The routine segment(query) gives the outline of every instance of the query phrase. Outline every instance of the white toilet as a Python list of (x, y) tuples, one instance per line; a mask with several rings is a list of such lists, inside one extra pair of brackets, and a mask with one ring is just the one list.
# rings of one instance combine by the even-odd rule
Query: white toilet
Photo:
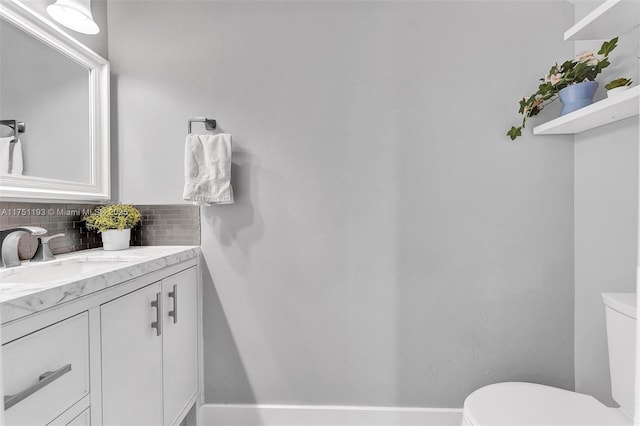
[(612, 397), (622, 407), (618, 408), (608, 408), (591, 396), (543, 385), (519, 382), (508, 382), (489, 385), (479, 389), (470, 394), (464, 402), (462, 426), (598, 426), (633, 425), (634, 404), (635, 351), (636, 293), (604, 293), (602, 296), (605, 304), (612, 390)]

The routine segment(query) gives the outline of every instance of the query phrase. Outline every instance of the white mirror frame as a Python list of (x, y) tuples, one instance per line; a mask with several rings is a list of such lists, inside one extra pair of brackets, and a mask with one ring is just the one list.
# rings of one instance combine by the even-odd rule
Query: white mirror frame
[[(64, 32), (50, 21), (16, 0), (0, 0), (0, 18), (6, 20), (37, 39), (68, 57), (89, 70), (89, 86), (90, 134), (90, 183), (73, 182), (32, 176), (3, 174), (0, 177), (0, 201), (95, 201), (110, 199), (109, 94), (109, 83), (110, 69), (109, 62)], [(19, 117), (2, 117), (2, 119), (19, 119)]]

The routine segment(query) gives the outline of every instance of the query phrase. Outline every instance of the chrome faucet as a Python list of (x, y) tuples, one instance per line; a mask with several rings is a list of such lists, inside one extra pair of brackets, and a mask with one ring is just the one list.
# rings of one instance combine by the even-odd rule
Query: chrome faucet
[(2, 263), (5, 268), (19, 266), (20, 262), (18, 250), (18, 244), (21, 236), (25, 234), (36, 235), (43, 235), (47, 233), (47, 230), (43, 228), (35, 226), (22, 226), (4, 230), (0, 230), (0, 248)]
[(65, 233), (60, 233), (52, 236), (44, 237), (38, 237), (38, 246), (35, 253), (32, 258), (30, 262), (35, 262), (53, 260), (56, 258), (51, 252), (49, 244), (52, 239), (65, 236)]

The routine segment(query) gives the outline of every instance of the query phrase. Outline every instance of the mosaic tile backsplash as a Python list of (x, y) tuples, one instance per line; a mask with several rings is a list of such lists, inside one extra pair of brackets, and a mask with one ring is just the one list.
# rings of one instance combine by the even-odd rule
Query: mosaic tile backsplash
[[(49, 236), (62, 233), (66, 236), (51, 240), (50, 247), (53, 254), (59, 254), (100, 247), (102, 246), (101, 238), (99, 233), (88, 231), (81, 220), (82, 215), (89, 213), (98, 205), (90, 204), (0, 202), (0, 230), (22, 225), (34, 225), (47, 229)], [(198, 206), (186, 205), (134, 205), (142, 212), (142, 223), (132, 230), (131, 245), (139, 246), (162, 245), (200, 245), (200, 212)], [(37, 247), (37, 237), (25, 235), (20, 239), (19, 252), (21, 259), (31, 259)]]

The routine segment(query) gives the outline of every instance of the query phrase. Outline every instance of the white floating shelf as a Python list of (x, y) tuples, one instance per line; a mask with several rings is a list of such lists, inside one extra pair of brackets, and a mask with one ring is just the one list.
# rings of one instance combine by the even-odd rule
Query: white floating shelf
[(564, 40), (600, 40), (609, 39), (624, 33), (640, 24), (640, 1), (636, 0), (606, 0), (606, 1), (570, 28), (564, 34)]
[(618, 121), (636, 115), (640, 114), (640, 86), (635, 86), (624, 92), (600, 101), (535, 127), (533, 130), (533, 135), (568, 134), (574, 134)]

